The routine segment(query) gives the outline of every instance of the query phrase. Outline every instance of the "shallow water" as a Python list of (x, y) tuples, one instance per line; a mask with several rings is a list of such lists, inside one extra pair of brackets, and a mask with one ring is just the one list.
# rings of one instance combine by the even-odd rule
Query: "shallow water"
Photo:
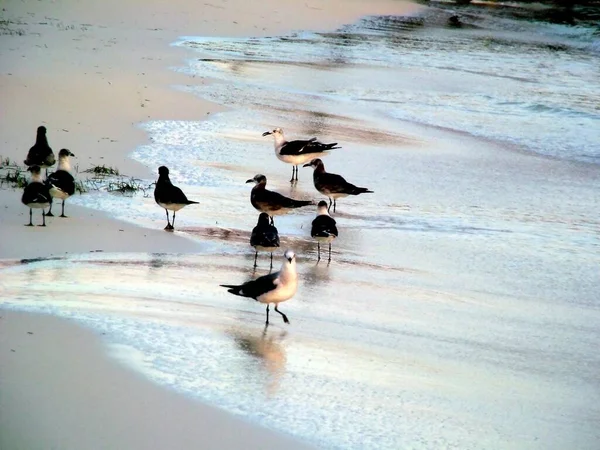
[(331, 448), (591, 448), (598, 437), (597, 421), (599, 417), (597, 379), (600, 363), (596, 350), (599, 311), (584, 305), (549, 305), (545, 299), (518, 298), (474, 292), (460, 295), (443, 289), (431, 273), (372, 266), (360, 267), (344, 262), (328, 266), (307, 260), (300, 260), (301, 290), (295, 299), (281, 306), (292, 322), (286, 327), (275, 313), (270, 328), (264, 329), (264, 305), (229, 295), (218, 283), (241, 281), (252, 276), (251, 259), (232, 255), (106, 255), (99, 254), (20, 264), (2, 270), (4, 306), (49, 313), (76, 319), (104, 334), (114, 356), (162, 384), (228, 410), (260, 424), (298, 436), (318, 446)]
[[(599, 438), (600, 362), (596, 349), (599, 335), (600, 193), (600, 86), (597, 36), (592, 29), (542, 24), (474, 14), (464, 19), (473, 26), (455, 30), (445, 26), (449, 13), (430, 7), (420, 17), (368, 18), (332, 33), (299, 33), (284, 37), (245, 39), (185, 37), (173, 45), (189, 48), (190, 60), (176, 70), (190, 74), (190, 85), (177, 87), (232, 108), (205, 121), (155, 121), (143, 124), (152, 142), (136, 149), (131, 156), (152, 168), (168, 165), (173, 182), (199, 203), (177, 213), (177, 231), (204, 243), (199, 255), (92, 255), (20, 264), (1, 269), (4, 305), (73, 317), (104, 332), (116, 356), (159, 382), (277, 430), (282, 430), (326, 448), (594, 448)], [(318, 200), (309, 169), (300, 169), (298, 185), (289, 185), (290, 167), (274, 158), (271, 139), (260, 135), (278, 125), (292, 138), (314, 136), (343, 146), (324, 159), (326, 168), (376, 192), (340, 200), (335, 216), (340, 230), (331, 265), (316, 264), (316, 249), (308, 234), (315, 211), (310, 207), (276, 219), (284, 248), (293, 248), (300, 257), (300, 293), (283, 307), (293, 325), (278, 324), (265, 331), (263, 306), (227, 294), (218, 284), (242, 281), (266, 271), (267, 257), (262, 255), (256, 275), (252, 270), (253, 252), (247, 241), (258, 216), (249, 203), (250, 187), (244, 182), (258, 172), (268, 176), (269, 187), (295, 197)], [(69, 199), (147, 227), (164, 227), (164, 213), (150, 197), (96, 193)], [(207, 77), (211, 82), (198, 86), (191, 76)]]

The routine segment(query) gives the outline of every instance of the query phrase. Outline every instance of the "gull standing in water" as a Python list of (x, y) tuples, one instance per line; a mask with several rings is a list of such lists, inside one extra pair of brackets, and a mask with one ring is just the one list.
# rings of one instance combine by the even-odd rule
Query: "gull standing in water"
[(30, 149), (24, 162), (25, 166), (37, 166), (41, 168), (47, 168), (54, 165), (56, 161), (54, 154), (48, 143), (46, 134), (47, 130), (44, 126), (39, 126), (37, 129), (36, 142)]
[(330, 209), (333, 201), (334, 213), (336, 210), (336, 199), (346, 197), (349, 195), (358, 195), (364, 193), (374, 193), (370, 190), (368, 188), (358, 187), (346, 181), (342, 176), (335, 174), (326, 172), (323, 162), (317, 158), (302, 167), (314, 167), (313, 178), (315, 188), (321, 193), (329, 198), (329, 209)]
[(292, 177), (290, 182), (298, 181), (298, 165), (303, 164), (317, 157), (321, 157), (326, 156), (328, 151), (339, 148), (336, 143), (325, 144), (318, 141), (314, 137), (307, 140), (302, 140), (286, 141), (282, 128), (275, 128), (274, 130), (264, 132), (262, 136), (273, 135), (275, 152), (277, 158), (286, 163), (292, 164), (293, 168)]
[(329, 263), (331, 260), (331, 242), (338, 237), (338, 231), (336, 225), (336, 221), (329, 215), (327, 202), (321, 200), (318, 205), (318, 216), (312, 221), (311, 236), (318, 242), (318, 262), (321, 258), (320, 251), (320, 243), (329, 243)]
[(30, 208), (30, 222), (25, 226), (33, 226), (32, 219), (32, 209), (42, 209), (43, 224), (39, 226), (46, 226), (45, 221), (45, 215), (44, 208), (50, 207), (51, 198), (48, 185), (42, 181), (41, 171), (39, 166), (32, 165), (27, 170), (31, 172), (31, 180), (24, 189), (21, 201), (25, 205)]
[[(69, 158), (71, 156), (75, 156), (73, 153), (66, 149), (61, 149), (59, 153), (59, 158), (57, 170), (48, 176), (47, 181), (49, 187), (49, 191), (52, 198), (57, 198), (62, 200), (62, 212), (60, 217), (65, 218), (64, 209), (66, 199), (75, 193), (75, 181), (70, 172), (71, 168)], [(53, 218), (52, 209), (52, 204), (51, 202), (49, 212), (45, 215)]]
[(250, 200), (254, 208), (261, 212), (267, 213), (271, 218), (271, 224), (274, 224), (273, 215), (283, 215), (293, 209), (313, 204), (313, 201), (296, 200), (286, 197), (281, 194), (266, 189), (267, 178), (261, 174), (257, 174), (254, 178), (247, 180), (246, 183), (256, 183), (252, 190)]
[(252, 231), (250, 241), (250, 245), (255, 248), (254, 268), (257, 266), (257, 259), (258, 251), (265, 251), (270, 253), (270, 267), (272, 270), (273, 260), (273, 252), (280, 246), (280, 242), (277, 228), (273, 225), (270, 224), (269, 217), (267, 213), (260, 213), (257, 224)]
[(275, 304), (275, 311), (279, 313), (286, 324), (290, 323), (286, 315), (278, 310), (278, 304), (288, 300), (294, 296), (297, 290), (297, 280), (296, 259), (293, 251), (287, 250), (284, 254), (284, 261), (280, 271), (266, 275), (240, 285), (220, 285), (228, 289), (228, 293), (244, 297), (252, 298), (259, 302), (267, 305), (266, 310), (266, 325), (269, 325), (269, 304)]
[[(158, 170), (159, 175), (154, 192), (154, 197), (157, 204), (165, 209), (168, 223), (164, 230), (174, 231), (175, 213), (184, 207), (191, 204), (198, 204), (199, 202), (188, 200), (186, 196), (181, 189), (172, 184), (169, 178), (169, 169), (165, 166), (161, 166)], [(169, 218), (168, 210), (173, 210), (173, 220), (171, 225)]]

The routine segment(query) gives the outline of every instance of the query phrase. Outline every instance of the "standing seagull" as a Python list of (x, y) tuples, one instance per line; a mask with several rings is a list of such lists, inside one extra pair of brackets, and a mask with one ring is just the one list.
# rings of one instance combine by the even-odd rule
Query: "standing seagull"
[(327, 202), (321, 200), (318, 205), (318, 216), (312, 221), (311, 235), (318, 242), (318, 262), (321, 258), (320, 253), (320, 244), (321, 242), (329, 244), (329, 257), (328, 261), (331, 261), (331, 242), (338, 237), (338, 231), (336, 225), (336, 221), (329, 215)]
[(303, 164), (317, 157), (321, 157), (326, 156), (328, 151), (342, 147), (336, 147), (337, 143), (333, 143), (325, 144), (318, 141), (314, 137), (307, 140), (302, 140), (286, 141), (282, 128), (275, 128), (274, 130), (264, 132), (261, 136), (273, 135), (275, 152), (277, 158), (286, 163), (292, 164), (293, 168), (292, 177), (290, 182), (298, 181), (298, 165)]
[(252, 190), (250, 199), (253, 206), (260, 212), (267, 213), (271, 218), (271, 223), (274, 224), (273, 215), (283, 215), (293, 209), (305, 206), (312, 204), (312, 201), (296, 200), (286, 197), (281, 194), (266, 189), (267, 178), (261, 174), (257, 174), (254, 178), (247, 180), (246, 183), (256, 183)]
[[(59, 153), (59, 158), (57, 170), (48, 176), (47, 183), (50, 189), (49, 192), (53, 198), (57, 198), (62, 200), (62, 212), (60, 217), (65, 218), (64, 209), (66, 199), (75, 193), (75, 182), (73, 177), (70, 172), (71, 168), (69, 158), (71, 156), (75, 156), (73, 153), (66, 149), (61, 149)], [(49, 212), (45, 215), (53, 218), (52, 209), (52, 204), (51, 202)]]
[(309, 163), (304, 165), (303, 167), (314, 167), (313, 179), (315, 188), (321, 193), (329, 198), (329, 206), (328, 210), (330, 209), (333, 201), (334, 213), (336, 210), (336, 199), (346, 197), (349, 195), (358, 195), (364, 193), (374, 193), (370, 190), (368, 188), (358, 187), (346, 181), (342, 176), (335, 174), (326, 172), (323, 162), (319, 159), (314, 159)]
[(283, 317), (283, 321), (288, 324), (290, 323), (286, 315), (278, 310), (278, 304), (287, 300), (293, 297), (297, 290), (297, 276), (295, 255), (293, 251), (287, 250), (284, 255), (285, 260), (280, 271), (266, 275), (240, 285), (222, 285), (220, 286), (228, 288), (228, 292), (239, 296), (252, 298), (261, 303), (267, 304), (266, 311), (266, 325), (269, 325), (269, 304), (274, 302), (276, 311)]
[(31, 179), (25, 188), (21, 200), (23, 204), (30, 208), (30, 220), (28, 226), (33, 226), (32, 219), (32, 208), (40, 209), (41, 207), (42, 211), (43, 222), (41, 226), (45, 226), (45, 217), (44, 208), (50, 207), (51, 197), (49, 191), (49, 186), (45, 183), (42, 180), (40, 167), (34, 165), (26, 169), (31, 172)]
[[(164, 230), (174, 231), (175, 213), (184, 207), (191, 204), (199, 204), (195, 201), (188, 200), (186, 196), (181, 189), (172, 184), (169, 178), (169, 169), (165, 166), (161, 166), (158, 170), (159, 175), (154, 192), (154, 197), (157, 204), (165, 209), (168, 223)], [(169, 219), (168, 209), (173, 211), (173, 220), (172, 225)]]
[(271, 258), (270, 268), (272, 268), (273, 260), (273, 251), (280, 247), (280, 242), (277, 228), (269, 223), (269, 216), (265, 213), (260, 213), (257, 224), (252, 231), (250, 241), (250, 245), (255, 248), (254, 268), (257, 266), (257, 256), (259, 250), (263, 251), (270, 252), (270, 260)]
[(24, 161), (24, 164), (28, 166), (38, 166), (41, 168), (47, 168), (55, 164), (56, 160), (53, 152), (48, 143), (46, 135), (46, 128), (40, 125), (37, 129), (36, 143), (29, 150), (27, 157)]

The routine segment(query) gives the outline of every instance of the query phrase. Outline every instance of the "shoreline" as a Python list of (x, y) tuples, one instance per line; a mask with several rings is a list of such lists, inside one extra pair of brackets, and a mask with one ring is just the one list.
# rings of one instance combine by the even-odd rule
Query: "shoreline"
[[(110, 1), (101, 8), (96, 5), (75, 5), (69, 0), (46, 4), (28, 0), (3, 11), (4, 24), (0, 38), (5, 44), (0, 51), (0, 101), (12, 108), (0, 125), (3, 149), (0, 155), (20, 162), (34, 141), (36, 127), (42, 124), (47, 127), (49, 143), (56, 154), (60, 148), (69, 148), (77, 157), (71, 162), (82, 170), (101, 164), (118, 168), (121, 174), (138, 178), (156, 178), (155, 171), (128, 157), (137, 147), (149, 141), (149, 134), (139, 126), (149, 120), (198, 120), (227, 108), (180, 90), (175, 86), (211, 83), (211, 80), (194, 78), (171, 69), (183, 65), (186, 58), (193, 57), (187, 50), (170, 45), (184, 35), (257, 36), (287, 32), (296, 29), (329, 29), (368, 14), (389, 14), (421, 7), (409, 3), (380, 0), (366, 4), (357, 0), (341, 1), (345, 8), (337, 8), (337, 2), (314, 0), (310, 3), (294, 2), (283, 7), (275, 0), (261, 3), (261, 9), (240, 1), (219, 5), (199, 6), (188, 0), (179, 0), (174, 4), (149, 6), (140, 0)], [(20, 224), (28, 209), (20, 205), (20, 192), (0, 188), (0, 259), (22, 257), (41, 257), (65, 252), (63, 242), (45, 243), (38, 252), (30, 246), (31, 234)], [(144, 245), (129, 246), (127, 241), (105, 231), (105, 227), (97, 227), (94, 246), (105, 251), (119, 247), (124, 251), (139, 251)], [(47, 228), (69, 229), (74, 239), (68, 246), (67, 252), (89, 251), (85, 229), (54, 218)], [(90, 225), (101, 212), (90, 208), (76, 208), (67, 201), (67, 216), (70, 208), (77, 213), (70, 221), (82, 219)], [(169, 240), (180, 241), (182, 236), (157, 237), (160, 245), (149, 244), (148, 251), (166, 251)], [(115, 219), (109, 224), (116, 229), (131, 228), (132, 224)], [(182, 242), (175, 242), (173, 251), (180, 251)], [(191, 252), (198, 244), (190, 243)]]

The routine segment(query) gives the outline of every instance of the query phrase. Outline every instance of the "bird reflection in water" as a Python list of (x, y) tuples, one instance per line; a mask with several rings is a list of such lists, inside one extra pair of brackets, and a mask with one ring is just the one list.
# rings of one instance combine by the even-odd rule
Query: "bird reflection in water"
[(242, 350), (254, 360), (260, 362), (260, 367), (264, 369), (266, 374), (259, 373), (259, 378), (264, 379), (265, 383), (265, 391), (269, 397), (274, 396), (279, 389), (282, 377), (285, 373), (286, 359), (286, 353), (282, 343), (287, 335), (287, 331), (274, 329), (270, 330), (265, 326), (263, 330), (258, 334), (253, 330), (235, 330), (231, 333), (238, 348)]

